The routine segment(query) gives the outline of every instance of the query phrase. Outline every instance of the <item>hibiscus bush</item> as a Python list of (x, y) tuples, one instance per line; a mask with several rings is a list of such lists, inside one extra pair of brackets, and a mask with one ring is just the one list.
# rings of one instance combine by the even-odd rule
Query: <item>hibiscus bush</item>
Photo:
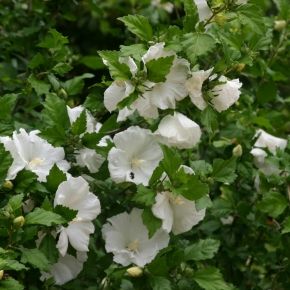
[(290, 289), (290, 147), (289, 136), (290, 128), (289, 37), (290, 2), (286, 0), (139, 0), (108, 1), (94, 0), (32, 0), (2, 0), (0, 4), (0, 212), (0, 290), (66, 289), (179, 290)]

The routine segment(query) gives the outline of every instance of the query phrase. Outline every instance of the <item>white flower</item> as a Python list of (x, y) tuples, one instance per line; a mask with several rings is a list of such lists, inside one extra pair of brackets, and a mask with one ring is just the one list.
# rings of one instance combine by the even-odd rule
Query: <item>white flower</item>
[(172, 13), (174, 8), (174, 7), (173, 3), (169, 2), (161, 3), (161, 0), (151, 0), (151, 4), (152, 6), (157, 7), (163, 9), (169, 13)]
[(186, 81), (185, 85), (188, 91), (190, 98), (192, 102), (198, 109), (203, 110), (207, 107), (207, 104), (203, 97), (202, 88), (204, 81), (209, 78), (210, 75), (213, 69), (212, 67), (211, 69), (210, 69), (206, 71), (203, 70), (192, 72), (192, 76)]
[(212, 92), (214, 96), (211, 100), (211, 102), (216, 110), (219, 112), (226, 110), (231, 106), (239, 99), (240, 95), (240, 89), (242, 85), (243, 84), (239, 82), (239, 79), (229, 80), (226, 77), (222, 76), (219, 79), (220, 82), (224, 82), (224, 83), (216, 85), (212, 90)]
[(255, 136), (256, 137), (258, 136), (253, 148), (250, 153), (254, 156), (254, 162), (257, 167), (266, 175), (279, 174), (280, 171), (277, 165), (267, 162), (266, 158), (268, 155), (266, 151), (260, 148), (267, 148), (274, 156), (276, 153), (277, 148), (283, 150), (286, 148), (287, 144), (287, 140), (280, 138), (274, 136), (269, 134), (260, 128), (256, 133)]
[(9, 151), (13, 159), (13, 162), (8, 171), (7, 179), (11, 180), (15, 178), (18, 172), (24, 169), (34, 172), (38, 177), (38, 181), (44, 182), (50, 170), (55, 163), (62, 171), (66, 172), (70, 167), (68, 162), (64, 160), (65, 156), (63, 148), (58, 147), (54, 147), (45, 140), (36, 135), (41, 132), (35, 130), (28, 133), (23, 129), (21, 128), (18, 134), (15, 130), (12, 137), (0, 137), (0, 142), (3, 143), (6, 150)]
[(206, 0), (193, 0), (196, 6), (197, 6), (199, 18), (200, 22), (208, 19), (212, 16), (212, 12), (208, 5)]
[(114, 136), (113, 141), (116, 147), (113, 147), (108, 154), (109, 169), (111, 177), (117, 183), (128, 181), (138, 184), (148, 185), (148, 183), (154, 170), (158, 165), (163, 156), (162, 150), (161, 149), (150, 130), (145, 129), (135, 126), (133, 126), (124, 131), (119, 133)]
[(82, 271), (84, 262), (88, 259), (86, 253), (78, 252), (77, 253), (77, 257), (67, 254), (64, 257), (60, 256), (57, 262), (51, 266), (49, 271), (48, 273), (42, 272), (41, 281), (45, 280), (50, 278), (53, 277), (56, 285), (62, 285), (77, 277), (81, 271)]
[(205, 209), (197, 210), (195, 204), (195, 202), (187, 199), (181, 195), (175, 196), (167, 191), (165, 192), (158, 193), (155, 199), (155, 203), (152, 208), (153, 214), (158, 218), (162, 220), (162, 228), (168, 232), (172, 231), (175, 235), (183, 233), (189, 231), (193, 226), (197, 225), (200, 221), (204, 219), (205, 215)]
[(140, 267), (142, 267), (152, 261), (161, 249), (167, 247), (169, 242), (169, 236), (164, 230), (160, 229), (154, 234), (152, 238), (148, 238), (148, 231), (142, 220), (142, 210), (135, 208), (129, 214), (125, 212), (112, 217), (108, 219), (108, 223), (105, 224), (102, 229), (102, 234), (105, 241), (105, 247), (107, 252), (112, 252), (114, 256), (114, 261), (124, 266), (128, 266), (132, 263)]
[(190, 148), (194, 147), (199, 141), (201, 136), (201, 130), (198, 124), (191, 120), (181, 113), (175, 112), (173, 116), (169, 115), (165, 116), (161, 121), (155, 134), (159, 137), (160, 142), (165, 144), (169, 146), (173, 146), (179, 148), (179, 149)]
[(54, 201), (54, 206), (61, 205), (78, 211), (75, 219), (70, 222), (67, 227), (61, 227), (59, 239), (57, 244), (57, 248), (63, 257), (67, 253), (68, 245), (68, 241), (77, 251), (88, 252), (89, 235), (94, 232), (94, 226), (91, 221), (96, 218), (101, 211), (100, 203), (98, 198), (94, 194), (90, 192), (88, 183), (81, 177), (76, 178), (72, 177), (66, 181), (62, 182), (59, 186), (56, 193)]

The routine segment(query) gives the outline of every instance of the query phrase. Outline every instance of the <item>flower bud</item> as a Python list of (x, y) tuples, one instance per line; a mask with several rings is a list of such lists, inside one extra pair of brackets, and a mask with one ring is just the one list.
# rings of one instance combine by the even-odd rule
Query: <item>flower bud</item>
[(5, 180), (3, 184), (3, 188), (6, 189), (11, 190), (13, 187), (13, 183), (9, 180)]
[(223, 26), (227, 19), (227, 17), (222, 13), (217, 14), (214, 18), (214, 20), (218, 25)]
[(135, 277), (140, 277), (143, 273), (143, 272), (142, 268), (135, 266), (133, 267), (131, 267), (126, 270), (126, 272), (130, 275), (128, 276)]
[(285, 28), (287, 23), (286, 22), (285, 20), (276, 20), (274, 23), (274, 29), (277, 31), (281, 31)]
[(63, 98), (67, 98), (68, 95), (67, 94), (66, 90), (63, 88), (61, 88), (58, 92), (59, 95), (65, 97)]
[(244, 67), (245, 69), (245, 64), (244, 63), (240, 63), (236, 65), (236, 70), (239, 72), (243, 71)]
[(238, 157), (242, 156), (243, 152), (243, 149), (241, 145), (239, 144), (235, 146), (232, 151), (233, 156)]
[(0, 270), (0, 281), (1, 281), (4, 275), (4, 270)]
[(16, 217), (13, 221), (14, 226), (18, 228), (20, 228), (24, 225), (25, 221), (25, 218), (23, 216), (20, 216)]

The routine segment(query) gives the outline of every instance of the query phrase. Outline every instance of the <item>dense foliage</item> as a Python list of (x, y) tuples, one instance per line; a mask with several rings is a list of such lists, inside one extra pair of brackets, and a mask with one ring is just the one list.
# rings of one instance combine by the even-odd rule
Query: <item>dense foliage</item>
[(178, 0), (174, 1), (126, 0), (73, 0), (2, 0), (0, 4), (0, 240), (0, 290), (68, 289), (151, 289), (155, 290), (180, 289), (226, 290), (231, 289), (290, 289), (290, 144), (289, 140), (290, 122), (289, 36), (290, 2), (286, 0)]

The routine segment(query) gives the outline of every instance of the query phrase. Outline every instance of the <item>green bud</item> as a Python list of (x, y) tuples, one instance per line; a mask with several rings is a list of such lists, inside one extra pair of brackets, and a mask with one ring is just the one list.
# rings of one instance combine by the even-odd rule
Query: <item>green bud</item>
[(126, 271), (130, 277), (138, 277), (142, 276), (143, 272), (142, 268), (135, 266), (133, 267), (131, 267), (126, 270)]
[(13, 223), (16, 228), (20, 228), (24, 225), (25, 221), (25, 218), (23, 216), (20, 216), (16, 217), (13, 221)]
[(286, 24), (287, 24), (285, 20), (276, 20), (274, 23), (274, 30), (278, 31), (282, 31), (286, 26)]
[(236, 69), (239, 73), (240, 72), (245, 68), (245, 64), (244, 63), (240, 63), (236, 65)]
[(11, 190), (13, 187), (13, 183), (9, 180), (5, 180), (3, 184), (3, 188), (6, 189)]
[(233, 156), (238, 157), (242, 156), (243, 152), (243, 149), (241, 145), (239, 144), (235, 146), (232, 151)]
[(59, 95), (65, 97), (63, 98), (67, 98), (68, 94), (67, 96), (67, 93), (64, 88), (61, 88), (58, 92)]
[(217, 14), (214, 18), (214, 20), (218, 25), (223, 26), (225, 23), (227, 19), (227, 17), (222, 13)]

